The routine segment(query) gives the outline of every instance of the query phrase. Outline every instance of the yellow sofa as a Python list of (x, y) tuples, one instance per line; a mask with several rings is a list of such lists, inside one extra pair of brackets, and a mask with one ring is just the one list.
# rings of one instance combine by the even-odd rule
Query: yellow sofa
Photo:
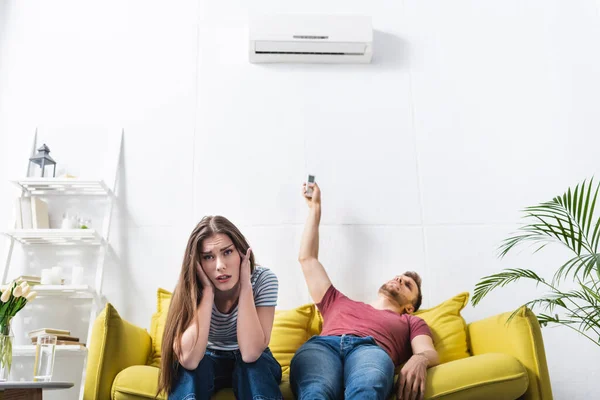
[[(468, 293), (462, 293), (431, 309), (419, 311), (417, 315), (425, 320), (432, 330), (435, 345), (443, 364), (429, 369), (425, 398), (450, 400), (469, 399), (501, 400), (512, 399), (537, 400), (551, 400), (552, 396), (543, 343), (539, 325), (534, 315), (529, 309), (522, 308), (510, 323), (506, 323), (509, 312), (466, 325), (460, 313), (468, 301)], [(161, 340), (171, 295), (168, 291), (159, 288), (157, 312), (153, 315), (150, 332), (122, 320), (112, 305), (108, 304), (95, 322), (89, 350), (84, 393), (84, 400), (138, 400), (155, 398), (159, 369)], [(285, 399), (294, 399), (289, 384), (289, 363), (295, 351), (310, 337), (321, 332), (322, 318), (315, 306), (309, 304), (291, 310), (277, 311), (270, 344), (272, 352), (282, 366), (283, 376), (281, 387)], [(219, 392), (213, 398), (218, 400), (235, 399), (230, 388)], [(162, 393), (157, 399), (166, 399)]]

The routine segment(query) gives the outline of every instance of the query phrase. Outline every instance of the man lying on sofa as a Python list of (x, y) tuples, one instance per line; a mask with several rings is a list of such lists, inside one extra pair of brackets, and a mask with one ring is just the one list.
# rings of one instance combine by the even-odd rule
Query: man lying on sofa
[(308, 183), (313, 192), (308, 195), (306, 183), (303, 187), (303, 195), (309, 207), (309, 214), (302, 237), (299, 258), (310, 294), (322, 314), (324, 322), (321, 336), (313, 336), (295, 354), (290, 367), (290, 381), (292, 389), (298, 400), (311, 399), (376, 399), (385, 400), (392, 394), (395, 368), (405, 362), (400, 372), (397, 388), (397, 398), (404, 400), (422, 399), (424, 395), (427, 368), (438, 364), (438, 355), (434, 347), (429, 328), (423, 320), (410, 314), (418, 310), (422, 299), (419, 275), (414, 272), (406, 272), (383, 284), (379, 289), (377, 299), (369, 305), (349, 299), (333, 286), (324, 268), (318, 259), (319, 238), (318, 233), (321, 214), (321, 191), (316, 183)]

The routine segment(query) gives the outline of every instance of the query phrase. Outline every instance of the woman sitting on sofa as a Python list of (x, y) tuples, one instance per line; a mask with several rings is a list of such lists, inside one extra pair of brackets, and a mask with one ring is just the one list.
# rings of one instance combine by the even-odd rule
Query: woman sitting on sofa
[(237, 399), (267, 398), (272, 399), (283, 399), (279, 386), (281, 379), (281, 367), (268, 349), (278, 293), (278, 281), (276, 275), (268, 269), (255, 265), (254, 256), (245, 238), (234, 224), (222, 216), (208, 216), (203, 218), (193, 231), (188, 241), (178, 282), (171, 301), (163, 337), (161, 367), (158, 393), (165, 392), (169, 399), (209, 399), (214, 392), (226, 387), (232, 387)]

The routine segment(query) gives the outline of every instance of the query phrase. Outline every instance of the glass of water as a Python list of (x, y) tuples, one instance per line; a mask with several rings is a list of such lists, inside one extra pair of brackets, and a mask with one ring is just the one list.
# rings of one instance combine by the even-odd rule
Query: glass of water
[(40, 335), (37, 339), (34, 368), (34, 381), (50, 381), (52, 376), (55, 356), (55, 351), (57, 340), (57, 336), (53, 335)]

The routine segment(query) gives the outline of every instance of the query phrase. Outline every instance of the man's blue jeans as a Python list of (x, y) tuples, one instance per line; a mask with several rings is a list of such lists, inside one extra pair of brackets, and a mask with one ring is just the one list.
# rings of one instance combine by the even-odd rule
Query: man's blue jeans
[(394, 365), (392, 360), (385, 350), (378, 346), (372, 337), (362, 338), (350, 335), (340, 336), (314, 336), (305, 343), (296, 353), (291, 362), (290, 371), (290, 381), (292, 390), (298, 400), (306, 400), (327, 399), (331, 400), (346, 399), (359, 399), (364, 400), (375, 399), (384, 400), (388, 398), (392, 392), (394, 377)]
[(283, 396), (279, 388), (282, 376), (281, 366), (275, 359), (269, 349), (267, 348), (255, 363), (244, 363), (239, 351), (221, 351), (207, 349), (205, 355), (195, 370), (191, 371), (179, 366), (172, 391), (168, 396), (168, 400), (209, 400), (213, 393), (223, 388), (232, 387), (237, 399), (250, 400), (282, 400)]

